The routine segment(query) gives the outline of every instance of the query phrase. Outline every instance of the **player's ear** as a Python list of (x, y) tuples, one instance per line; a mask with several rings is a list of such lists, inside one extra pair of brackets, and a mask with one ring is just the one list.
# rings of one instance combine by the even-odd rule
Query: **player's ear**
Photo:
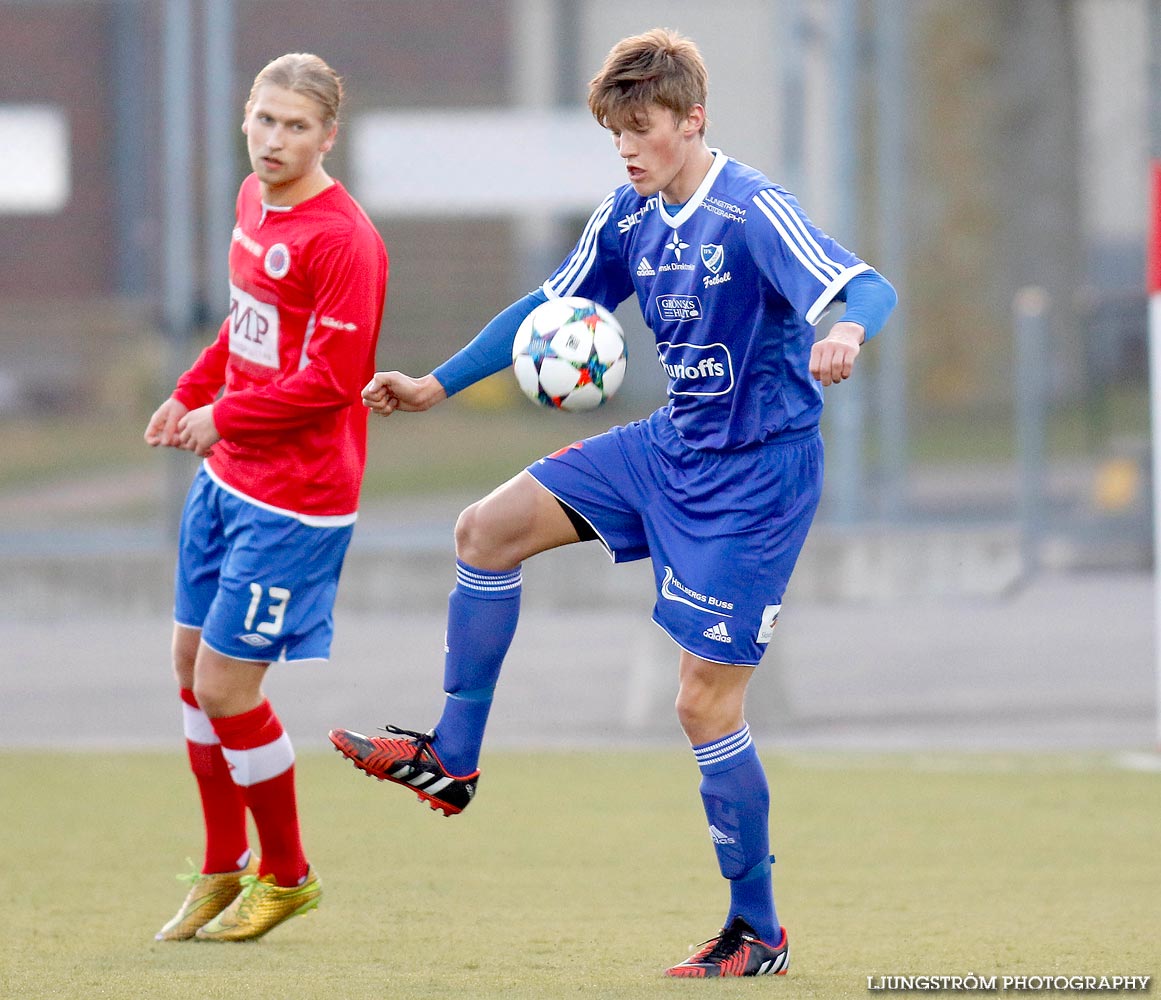
[(324, 154), (329, 153), (333, 147), (337, 137), (338, 127), (337, 123), (332, 125), (319, 150)]
[(683, 132), (689, 137), (700, 133), (704, 126), (706, 118), (705, 108), (700, 104), (692, 105), (683, 122)]

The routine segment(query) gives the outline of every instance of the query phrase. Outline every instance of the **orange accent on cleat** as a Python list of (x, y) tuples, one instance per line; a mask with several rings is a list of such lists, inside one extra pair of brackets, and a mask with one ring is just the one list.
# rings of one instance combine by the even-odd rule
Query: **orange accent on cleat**
[(329, 737), (336, 750), (367, 775), (407, 787), (434, 810), (442, 810), (445, 816), (457, 815), (473, 801), (480, 771), (462, 777), (449, 774), (430, 745), (434, 734), (423, 734), (388, 726), (385, 731), (404, 738), (369, 737), (347, 730), (337, 729), (330, 732)]
[(779, 944), (775, 947), (761, 941), (746, 921), (740, 917), (735, 917), (732, 923), (715, 937), (706, 942), (689, 958), (666, 971), (666, 976), (679, 978), (742, 977), (765, 975), (784, 975), (788, 972), (789, 955), (787, 931), (783, 928)]

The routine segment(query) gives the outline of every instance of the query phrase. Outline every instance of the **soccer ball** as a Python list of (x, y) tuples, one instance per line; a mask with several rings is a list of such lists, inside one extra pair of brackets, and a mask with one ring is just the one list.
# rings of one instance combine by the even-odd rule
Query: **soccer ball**
[(513, 343), (513, 369), (521, 389), (530, 399), (547, 407), (573, 411), (593, 410), (612, 397), (622, 383), (627, 362), (627, 350), (622, 329), (612, 314), (602, 306), (586, 298), (566, 297), (541, 303), (521, 323)]

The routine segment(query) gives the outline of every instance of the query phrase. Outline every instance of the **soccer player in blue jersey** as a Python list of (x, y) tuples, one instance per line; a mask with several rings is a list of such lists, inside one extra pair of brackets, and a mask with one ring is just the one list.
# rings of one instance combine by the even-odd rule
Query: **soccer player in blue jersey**
[[(897, 300), (893, 288), (873, 269), (812, 224), (790, 193), (705, 142), (707, 73), (695, 44), (672, 31), (657, 29), (618, 42), (589, 86), (589, 107), (624, 161), (628, 182), (610, 194), (591, 216), (574, 250), (543, 286), (500, 313), (465, 348), (426, 377), (413, 378), (396, 371), (378, 372), (362, 395), (375, 412), (423, 411), (510, 363), (512, 339), (521, 320), (542, 301), (577, 294), (613, 308), (635, 293), (668, 377), (668, 403), (646, 419), (620, 426), (542, 459), (464, 511), (456, 524), (457, 584), (449, 599), (443, 714), (428, 734), (387, 726), (387, 739), (334, 729), (331, 742), (362, 771), (409, 787), (448, 816), (463, 811), (476, 792), (483, 734), (500, 668), (518, 622), (522, 561), (549, 548), (597, 539), (617, 562), (651, 558), (658, 595), (652, 618), (680, 647), (677, 713), (701, 772), (700, 791), (720, 870), (730, 887), (730, 905), (721, 931), (666, 974), (681, 977), (742, 976), (786, 973), (789, 942), (774, 907), (768, 827), (769, 795), (765, 773), (744, 718), (744, 691), (772, 636), (786, 587), (819, 501), (823, 468), (821, 388), (850, 377), (864, 341), (880, 329)], [(825, 338), (815, 341), (815, 323), (836, 300), (846, 308)]]

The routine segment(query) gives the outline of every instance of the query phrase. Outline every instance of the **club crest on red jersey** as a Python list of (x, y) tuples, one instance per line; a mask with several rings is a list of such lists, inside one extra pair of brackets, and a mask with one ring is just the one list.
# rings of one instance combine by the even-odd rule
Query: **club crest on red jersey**
[(285, 244), (280, 243), (272, 245), (267, 251), (264, 260), (264, 268), (269, 277), (276, 279), (281, 279), (287, 274), (290, 268), (291, 260), (289, 251)]

